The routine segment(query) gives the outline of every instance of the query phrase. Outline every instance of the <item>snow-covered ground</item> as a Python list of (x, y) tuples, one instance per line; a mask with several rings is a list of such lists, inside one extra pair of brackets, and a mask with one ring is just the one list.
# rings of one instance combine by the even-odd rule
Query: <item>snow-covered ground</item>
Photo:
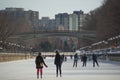
[[(43, 72), (43, 76), (42, 80), (120, 80), (120, 62), (116, 62), (110, 61), (112, 62), (106, 61), (99, 61), (100, 67), (92, 67), (92, 61), (88, 61), (86, 67), (82, 67), (82, 63), (79, 59), (78, 63), (78, 67), (73, 67), (73, 60), (69, 59), (68, 58), (67, 62), (64, 62), (62, 66), (62, 77), (56, 77), (56, 72), (55, 74), (56, 69), (54, 63), (54, 58), (46, 58), (45, 61), (48, 66), (48, 68), (45, 68), (44, 66)], [(18, 61), (6, 62), (0, 63), (0, 80), (40, 80), (42, 79), (37, 79), (36, 77), (36, 73), (35, 62), (34, 64), (35, 59), (31, 59), (27, 60), (22, 60)]]

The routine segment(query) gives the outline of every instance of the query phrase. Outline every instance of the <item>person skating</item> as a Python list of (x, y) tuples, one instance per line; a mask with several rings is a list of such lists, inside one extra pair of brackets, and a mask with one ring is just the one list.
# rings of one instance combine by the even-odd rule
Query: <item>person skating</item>
[(97, 59), (97, 55), (93, 53), (92, 55), (93, 63), (93, 67), (95, 67), (95, 62), (99, 68), (99, 65)]
[(74, 66), (77, 67), (78, 58), (78, 55), (77, 52), (74, 56), (73, 68)]
[(54, 52), (56, 53), (54, 63), (56, 66), (56, 77), (58, 77), (58, 71), (60, 74), (60, 78), (62, 76), (62, 72), (61, 67), (63, 60), (61, 59), (63, 59), (60, 55), (58, 51)]
[(83, 64), (82, 67), (86, 67), (87, 57), (85, 53), (82, 57)]
[(35, 61), (37, 72), (37, 78), (39, 78), (39, 72), (42, 79), (43, 70), (42, 72), (43, 66), (48, 67), (45, 63), (43, 57), (42, 58), (40, 51), (38, 55), (35, 60)]

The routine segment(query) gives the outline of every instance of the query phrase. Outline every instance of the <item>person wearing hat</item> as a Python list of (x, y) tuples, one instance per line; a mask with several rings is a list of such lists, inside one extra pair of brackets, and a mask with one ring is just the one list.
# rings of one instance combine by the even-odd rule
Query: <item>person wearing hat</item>
[(36, 57), (35, 61), (37, 72), (37, 78), (39, 78), (39, 72), (42, 79), (42, 75), (43, 71), (42, 72), (43, 66), (48, 67), (45, 63), (43, 57), (41, 56), (41, 52), (39, 52), (37, 57)]

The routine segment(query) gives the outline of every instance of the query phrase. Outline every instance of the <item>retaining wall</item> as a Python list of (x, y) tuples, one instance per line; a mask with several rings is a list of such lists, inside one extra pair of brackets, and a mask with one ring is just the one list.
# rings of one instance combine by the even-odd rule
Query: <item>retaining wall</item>
[(30, 54), (20, 53), (0, 53), (0, 62), (5, 62), (10, 61), (19, 60), (31, 58)]

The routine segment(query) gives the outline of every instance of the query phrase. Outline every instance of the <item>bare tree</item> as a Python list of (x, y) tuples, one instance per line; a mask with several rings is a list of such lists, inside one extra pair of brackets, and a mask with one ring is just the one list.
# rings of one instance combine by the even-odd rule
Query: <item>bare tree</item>
[(29, 20), (24, 18), (25, 17), (22, 17), (18, 18), (15, 22), (16, 26), (15, 24), (16, 28), (16, 29), (15, 33), (20, 34), (21, 33), (30, 32), (32, 27), (31, 28)]
[(115, 36), (119, 34), (120, 34), (120, 4), (119, 6), (120, 0), (104, 0), (103, 5), (93, 11), (92, 10), (92, 15), (90, 12), (90, 18), (87, 23), (88, 29), (90, 28), (94, 28), (93, 31), (94, 29), (97, 33), (97, 41), (103, 40), (104, 39), (109, 38), (113, 36)]
[(11, 17), (9, 16), (5, 13), (0, 13), (0, 41), (2, 41), (1, 46), (4, 47), (4, 43), (7, 38), (14, 33), (15, 29), (14, 23)]
[[(14, 19), (14, 17), (4, 12), (2, 13), (1, 11), (0, 16), (0, 41), (2, 41), (1, 46), (1, 47), (5, 48), (5, 44), (4, 46), (6, 40), (12, 42), (16, 40), (10, 39), (9, 40), (10, 35), (11, 37), (12, 35), (17, 33), (17, 34), (25, 32), (29, 32), (31, 29), (30, 25), (29, 20), (24, 18), (25, 17), (19, 17), (21, 18)], [(14, 42), (16, 43), (16, 42), (21, 44), (22, 43), (18, 41)]]
[(97, 19), (98, 21), (97, 25), (98, 31), (97, 29), (99, 37), (98, 39), (101, 39), (99, 40), (104, 39), (106, 38), (104, 37), (108, 37), (108, 38), (119, 34), (120, 32), (120, 26), (119, 28), (120, 24), (120, 14), (119, 16), (120, 12), (120, 4), (119, 6), (120, 0), (105, 0), (104, 4), (100, 8), (96, 14), (98, 15)]

